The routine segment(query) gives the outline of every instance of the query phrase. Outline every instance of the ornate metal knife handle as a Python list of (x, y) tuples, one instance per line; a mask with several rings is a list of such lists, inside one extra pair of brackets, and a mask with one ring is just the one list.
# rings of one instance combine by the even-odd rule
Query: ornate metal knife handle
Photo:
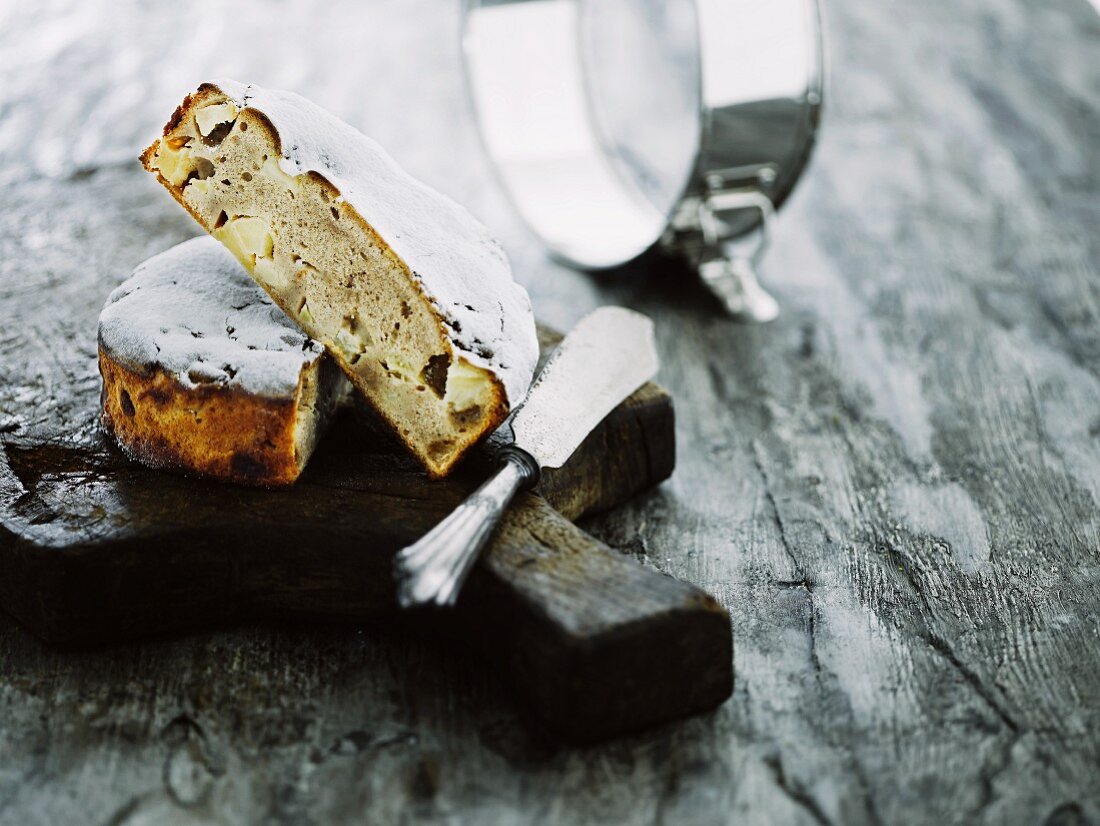
[(453, 604), (469, 572), (516, 492), (534, 487), (539, 480), (540, 470), (535, 458), (517, 446), (508, 446), (498, 451), (499, 469), (449, 515), (417, 542), (402, 550), (395, 558), (395, 574), (398, 584), (398, 600), (402, 607), (430, 604), (448, 606)]

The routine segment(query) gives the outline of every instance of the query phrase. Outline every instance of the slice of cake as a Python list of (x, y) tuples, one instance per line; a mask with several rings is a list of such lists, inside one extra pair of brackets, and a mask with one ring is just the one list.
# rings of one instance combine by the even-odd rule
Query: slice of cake
[(310, 340), (251, 280), (232, 255), (210, 237), (188, 241), (144, 262), (109, 297), (99, 321), (99, 365), (103, 381), (101, 418), (127, 454), (148, 466), (184, 470), (235, 482), (259, 485), (287, 485), (296, 479), (309, 458), (326, 423), (351, 390), (346, 379), (318, 342)]
[(186, 98), (141, 161), (212, 235), (224, 243), (280, 306), (312, 337), (322, 342), (351, 379), (433, 477), (447, 474), (467, 449), (498, 425), (525, 396), (539, 352), (528, 294), (514, 282), (504, 253), (482, 225), (454, 202), (409, 176), (372, 140), (298, 95), (225, 81), (204, 84)]

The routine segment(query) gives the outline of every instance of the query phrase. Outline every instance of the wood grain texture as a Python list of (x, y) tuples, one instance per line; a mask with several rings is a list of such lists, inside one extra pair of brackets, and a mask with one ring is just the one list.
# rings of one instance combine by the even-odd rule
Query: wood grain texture
[(466, 639), (474, 639), (490, 661), (506, 656), (509, 677), (552, 736), (573, 743), (588, 743), (692, 713), (708, 711), (729, 697), (733, 684), (733, 671), (716, 666), (732, 658), (728, 614), (706, 593), (672, 577), (657, 576), (628, 557), (592, 545), (591, 537), (554, 514), (544, 499), (529, 495), (521, 497), (513, 516), (503, 527), (481, 575), (463, 597)]
[[(961, 0), (951, 4), (830, 2), (826, 9), (832, 66), (826, 121), (811, 172), (784, 209), (763, 276), (785, 309), (770, 327), (743, 328), (724, 321), (683, 271), (656, 260), (595, 280), (548, 262), (491, 187), (461, 100), (455, 7), (395, 0), (370, 4), (285, 4), (273, 15), (253, 5), (150, 5), (97, 14), (94, 5), (10, 8), (0, 28), (0, 308), (24, 320), (0, 329), (0, 349), (21, 355), (0, 377), (0, 431), (15, 439), (21, 430), (87, 414), (58, 402), (16, 419), (6, 401), (66, 383), (95, 385), (93, 314), (62, 318), (41, 303), (44, 289), (90, 308), (140, 260), (194, 232), (175, 207), (143, 181), (132, 159), (173, 99), (204, 76), (225, 73), (300, 89), (372, 133), (412, 171), (468, 204), (501, 238), (544, 319), (563, 329), (598, 302), (621, 302), (656, 316), (665, 383), (677, 400), (678, 469), (670, 486), (582, 525), (615, 549), (708, 589), (733, 615), (738, 683), (731, 701), (711, 715), (586, 750), (561, 749), (518, 726), (511, 694), (470, 666), (462, 648), (371, 630), (254, 627), (76, 654), (48, 650), (6, 619), (0, 627), (0, 820), (22, 823), (375, 822), (561, 823), (1065, 824), (1100, 823), (1100, 560), (1098, 554), (1100, 363), (1100, 18), (1085, 0)], [(61, 353), (42, 346), (59, 333), (73, 343)], [(271, 42), (295, 42), (291, 58)]]
[[(474, 456), (446, 481), (430, 481), (371, 411), (361, 404), (335, 421), (297, 485), (272, 491), (153, 471), (125, 458), (104, 429), (56, 420), (0, 440), (0, 606), (34, 634), (55, 645), (85, 646), (228, 625), (250, 619), (349, 622), (398, 614), (393, 556), (440, 521), (490, 473), (490, 451)], [(543, 730), (558, 741), (586, 744), (717, 707), (732, 691), (731, 633), (728, 612), (701, 590), (619, 555), (569, 523), (549, 502), (575, 516), (607, 509), (668, 478), (673, 469), (673, 413), (668, 393), (648, 383), (603, 419), (575, 454), (540, 487), (513, 503), (476, 566), (455, 611), (388, 617), (391, 623), (410, 621), (426, 636), (447, 636), (452, 625), (465, 630), (449, 639), (481, 649), (483, 668), (503, 674), (517, 690), (519, 704)], [(44, 400), (95, 412), (96, 396), (61, 381), (55, 394), (13, 400), (10, 409), (23, 414)], [(545, 355), (560, 336), (544, 331)], [(62, 313), (79, 316), (78, 305)]]
[[(97, 393), (59, 381), (55, 394), (12, 400), (10, 409), (24, 415), (42, 401), (69, 405), (85, 414), (75, 423), (58, 418), (0, 438), (0, 607), (48, 642), (68, 645), (115, 641), (260, 617), (336, 620), (361, 619), (397, 610), (392, 564), (394, 554), (433, 527), (484, 479), (491, 469), (489, 451), (482, 452), (446, 481), (431, 482), (364, 404), (345, 412), (331, 427), (301, 479), (291, 488), (255, 489), (151, 470), (127, 458), (96, 419)], [(667, 479), (674, 467), (672, 406), (666, 392), (649, 383), (607, 416), (566, 463), (506, 518), (528, 526), (537, 512), (553, 528), (567, 519), (546, 504), (546, 500), (573, 518), (607, 509)], [(536, 604), (560, 599), (557, 581), (564, 576), (580, 600), (599, 600), (601, 584), (577, 582), (567, 557), (550, 555), (543, 596), (527, 587), (524, 597)], [(503, 531), (486, 551), (488, 558), (507, 551), (515, 567), (530, 557), (524, 531)], [(581, 546), (601, 555), (599, 543), (578, 530), (561, 550), (571, 552)], [(654, 604), (651, 620), (689, 608), (680, 598), (660, 608)], [(635, 583), (664, 578), (640, 567), (628, 577)], [(477, 611), (477, 601), (463, 600), (464, 610)], [(560, 336), (546, 333), (547, 351)], [(74, 306), (65, 313), (78, 316), (84, 307)], [(499, 584), (506, 588), (520, 587), (509, 579)], [(508, 548), (504, 536), (519, 540)]]

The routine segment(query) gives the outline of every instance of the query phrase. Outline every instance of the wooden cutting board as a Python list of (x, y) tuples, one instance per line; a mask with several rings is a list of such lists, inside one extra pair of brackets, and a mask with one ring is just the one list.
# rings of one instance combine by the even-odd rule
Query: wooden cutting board
[[(53, 644), (82, 645), (217, 625), (249, 618), (355, 620), (397, 614), (391, 568), (393, 554), (437, 522), (485, 476), (488, 456), (474, 457), (460, 473), (440, 483), (428, 480), (362, 408), (346, 413), (331, 429), (298, 483), (286, 490), (258, 490), (152, 471), (127, 460), (98, 426), (95, 382), (56, 382), (50, 390), (74, 395), (53, 408), (70, 411), (71, 421), (35, 420), (33, 397), (0, 439), (0, 605), (32, 631)], [(526, 705), (552, 733), (567, 741), (586, 742), (713, 707), (728, 697), (732, 687), (731, 633), (727, 614), (708, 594), (608, 549), (568, 521), (614, 506), (669, 477), (674, 465), (673, 408), (667, 393), (650, 383), (624, 402), (593, 432), (566, 466), (546, 473), (538, 491), (518, 499), (473, 575), (452, 617), (430, 610), (400, 617), (431, 634), (443, 628), (455, 638), (471, 642), (517, 686)], [(556, 338), (543, 332), (544, 354)]]

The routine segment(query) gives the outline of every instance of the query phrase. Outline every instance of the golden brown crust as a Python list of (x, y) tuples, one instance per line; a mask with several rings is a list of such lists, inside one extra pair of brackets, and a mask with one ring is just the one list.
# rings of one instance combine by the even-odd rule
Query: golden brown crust
[[(397, 438), (422, 465), (430, 478), (439, 479), (448, 475), (464, 456), (466, 452), (499, 426), (508, 417), (509, 405), (503, 384), (497, 376), (490, 374), (492, 382), (492, 403), (476, 430), (467, 433), (462, 448), (455, 453), (450, 445), (447, 452), (434, 452), (431, 445), (424, 451), (423, 446), (414, 444), (400, 424), (379, 407), (372, 406)], [(178, 106), (164, 128), (163, 137), (171, 137), (193, 109), (213, 98), (224, 98), (224, 93), (215, 84), (203, 83)], [(160, 142), (158, 138), (139, 157), (145, 169), (154, 174), (173, 197), (207, 232), (213, 233), (213, 229), (203, 217), (187, 203), (183, 196), (183, 188), (168, 181), (152, 163)], [(408, 273), (407, 265), (356, 209), (345, 202), (342, 208), (392, 261)], [(325, 345), (328, 353), (360, 393), (369, 400), (361, 377), (338, 349)], [(281, 138), (277, 130), (264, 113), (247, 108), (239, 114), (265, 129), (276, 150), (281, 150)], [(443, 320), (435, 306), (428, 300), (427, 307), (437, 320), (441, 344), (454, 359), (459, 355), (443, 332)], [(341, 194), (339, 189), (321, 173), (311, 169), (306, 175), (326, 190), (333, 201)], [(277, 293), (260, 282), (273, 301), (292, 319), (296, 317), (296, 308), (288, 306)]]
[(129, 456), (151, 467), (181, 470), (236, 483), (260, 486), (279, 486), (293, 483), (301, 472), (295, 451), (295, 427), (297, 407), (293, 400), (271, 399), (215, 385), (187, 387), (161, 369), (139, 372), (117, 361), (101, 346), (99, 350), (99, 367), (103, 382), (101, 401), (103, 422)]

